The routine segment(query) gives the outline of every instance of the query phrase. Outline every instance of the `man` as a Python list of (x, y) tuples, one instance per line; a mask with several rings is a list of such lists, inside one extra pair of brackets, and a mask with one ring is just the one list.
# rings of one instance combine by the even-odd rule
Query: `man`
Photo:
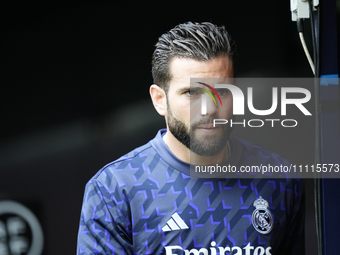
[[(205, 178), (205, 176), (190, 176), (190, 163), (194, 162), (198, 165), (216, 164), (241, 166), (257, 164), (285, 165), (287, 161), (278, 155), (258, 146), (230, 136), (231, 128), (226, 125), (213, 126), (213, 119), (232, 119), (232, 94), (224, 89), (218, 91), (222, 106), (213, 103), (212, 99), (207, 100), (206, 113), (200, 114), (201, 91), (214, 91), (214, 84), (208, 84), (209, 79), (233, 79), (235, 71), (235, 44), (223, 27), (218, 27), (210, 23), (189, 23), (178, 26), (161, 36), (158, 41), (153, 55), (152, 70), (155, 84), (150, 87), (151, 99), (158, 113), (165, 117), (167, 128), (159, 131), (154, 139), (101, 169), (89, 182), (86, 187), (79, 229), (77, 254), (197, 254), (239, 254), (253, 255), (284, 254), (304, 254), (304, 202), (303, 181), (296, 179), (229, 178), (225, 176), (218, 178)], [(196, 83), (196, 87), (190, 86), (191, 78), (199, 78), (206, 82)]]

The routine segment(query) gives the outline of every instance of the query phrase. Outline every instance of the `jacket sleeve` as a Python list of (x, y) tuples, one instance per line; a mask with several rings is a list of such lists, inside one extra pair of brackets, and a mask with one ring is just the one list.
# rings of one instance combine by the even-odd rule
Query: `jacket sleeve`
[(131, 218), (129, 207), (129, 203), (121, 191), (117, 188), (110, 190), (98, 180), (92, 179), (86, 186), (81, 213), (78, 235), (77, 254), (87, 255), (88, 254), (133, 254), (132, 247)]
[(292, 212), (290, 216), (290, 220), (289, 224), (286, 229), (287, 233), (288, 244), (292, 249), (291, 254), (301, 255), (305, 255), (305, 186), (304, 179), (296, 179), (293, 186), (294, 198), (291, 202), (292, 206)]
[(301, 255), (305, 254), (305, 191), (304, 179), (294, 179), (286, 189), (287, 194), (285, 203), (286, 213), (286, 224), (284, 224), (283, 230), (277, 238), (279, 240), (279, 244), (273, 250), (273, 254), (280, 254)]

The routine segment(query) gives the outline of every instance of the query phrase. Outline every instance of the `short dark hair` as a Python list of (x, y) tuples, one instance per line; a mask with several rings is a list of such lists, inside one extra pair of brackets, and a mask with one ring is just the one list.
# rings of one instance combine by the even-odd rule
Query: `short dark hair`
[(169, 68), (172, 58), (176, 57), (192, 59), (200, 61), (208, 61), (222, 55), (228, 56), (232, 64), (234, 75), (236, 70), (236, 45), (224, 26), (219, 27), (209, 22), (197, 23), (188, 22), (186, 23), (177, 25), (177, 26), (161, 36), (155, 46), (152, 58), (152, 67), (153, 83), (167, 91), (169, 81), (171, 80), (171, 76)]

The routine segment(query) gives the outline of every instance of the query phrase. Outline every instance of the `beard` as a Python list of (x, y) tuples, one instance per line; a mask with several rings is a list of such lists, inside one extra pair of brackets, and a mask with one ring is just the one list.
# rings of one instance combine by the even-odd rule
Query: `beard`
[[(208, 135), (204, 138), (197, 138), (194, 131), (199, 125), (206, 124), (213, 124), (214, 117), (210, 116), (204, 117), (200, 119), (200, 121), (191, 124), (190, 129), (186, 126), (184, 122), (175, 118), (172, 113), (169, 103), (167, 103), (168, 110), (167, 113), (167, 121), (169, 129), (173, 136), (190, 150), (198, 155), (203, 156), (214, 156), (220, 153), (224, 149), (227, 144), (228, 139), (232, 130), (229, 124), (222, 125), (222, 132), (219, 134)], [(228, 123), (230, 122), (228, 119)]]

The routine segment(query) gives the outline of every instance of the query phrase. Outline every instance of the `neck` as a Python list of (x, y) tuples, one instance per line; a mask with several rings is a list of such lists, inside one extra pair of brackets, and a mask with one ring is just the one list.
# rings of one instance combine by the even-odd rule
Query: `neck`
[(197, 165), (212, 165), (221, 163), (229, 158), (230, 154), (229, 147), (227, 143), (226, 145), (222, 151), (216, 155), (212, 156), (201, 156), (193, 152), (190, 152), (190, 150), (173, 136), (171, 132), (167, 131), (167, 132), (164, 138), (165, 143), (174, 155), (181, 160), (187, 163)]

